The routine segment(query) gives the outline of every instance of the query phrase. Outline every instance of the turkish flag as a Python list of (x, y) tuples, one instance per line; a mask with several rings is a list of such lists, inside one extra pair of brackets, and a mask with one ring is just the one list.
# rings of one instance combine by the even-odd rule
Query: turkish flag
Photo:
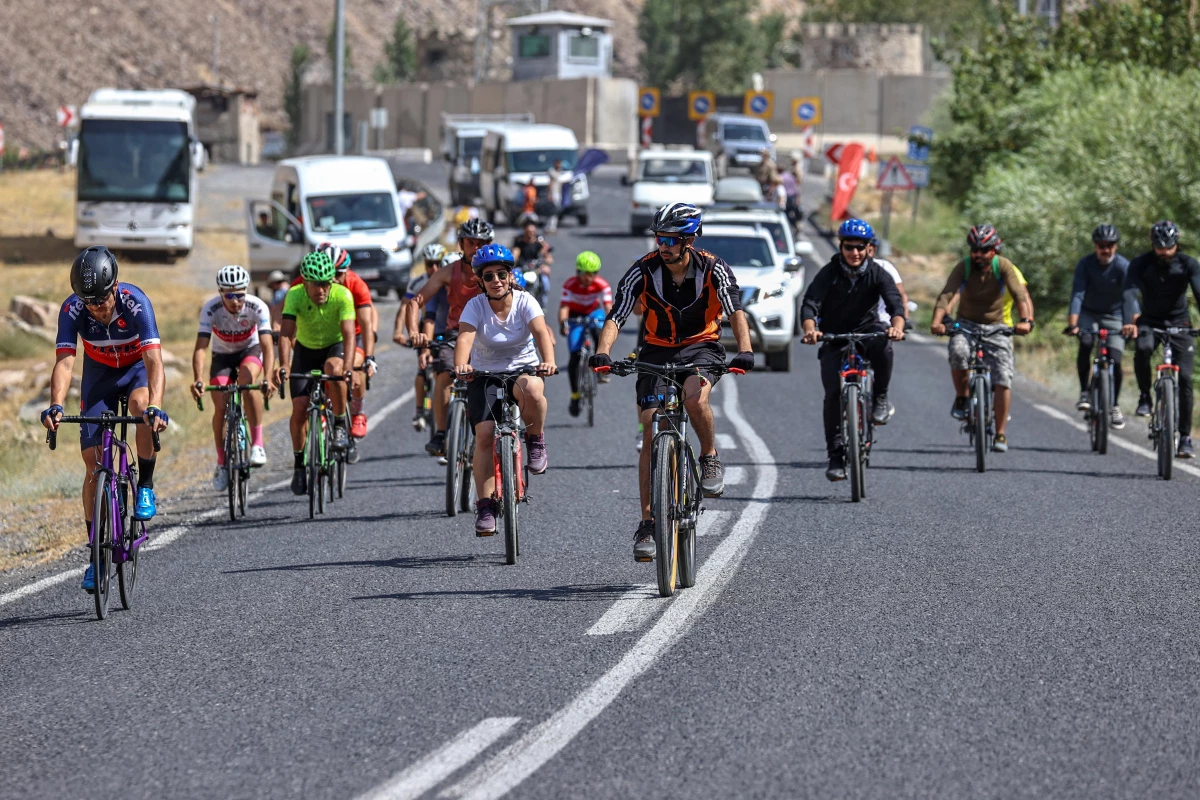
[(862, 145), (857, 143), (851, 143), (844, 146), (838, 166), (838, 173), (831, 211), (831, 221), (837, 221), (848, 217), (848, 207), (858, 185), (861, 165), (864, 155), (864, 149)]

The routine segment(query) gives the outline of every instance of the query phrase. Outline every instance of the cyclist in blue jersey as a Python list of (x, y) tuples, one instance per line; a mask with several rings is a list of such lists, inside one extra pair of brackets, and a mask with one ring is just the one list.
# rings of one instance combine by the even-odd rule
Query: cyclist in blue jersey
[[(155, 460), (151, 431), (165, 430), (169, 418), (161, 408), (165, 385), (159, 335), (151, 302), (140, 288), (117, 282), (118, 264), (113, 254), (104, 246), (91, 246), (80, 253), (71, 266), (70, 281), (73, 292), (62, 305), (59, 317), (55, 364), (51, 378), (51, 405), (40, 415), (44, 427), (56, 431), (62, 416), (80, 338), (83, 344), (84, 358), (81, 392), (81, 407), (83, 416), (98, 416), (107, 411), (119, 413), (118, 397), (127, 396), (129, 415), (141, 416), (146, 424), (135, 428), (138, 479), (134, 515), (137, 520), (147, 520), (156, 515), (156, 500), (153, 488)], [(87, 424), (80, 426), (81, 451), (85, 469), (83, 500), (85, 523), (89, 532), (96, 488), (96, 470), (102, 436), (99, 426)], [(84, 590), (94, 591), (95, 579), (93, 567), (89, 565), (82, 583)]]

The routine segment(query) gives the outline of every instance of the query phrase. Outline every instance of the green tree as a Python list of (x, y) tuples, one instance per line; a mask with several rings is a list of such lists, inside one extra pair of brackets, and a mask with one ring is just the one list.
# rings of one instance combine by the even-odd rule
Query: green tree
[(408, 81), (415, 78), (417, 70), (417, 54), (413, 32), (402, 15), (398, 16), (393, 26), (392, 37), (385, 45), (385, 52), (387, 59), (387, 66), (394, 80), (399, 81)]
[(639, 61), (643, 79), (647, 85), (666, 89), (679, 78), (680, 66), (679, 56), (680, 50), (681, 0), (645, 0), (639, 17), (638, 34), (644, 45)]
[(763, 15), (758, 21), (758, 35), (765, 68), (772, 69), (797, 65), (798, 55), (794, 40), (787, 37), (787, 15), (778, 12)]
[(682, 0), (646, 0), (639, 18), (638, 33), (645, 46), (641, 59), (643, 76), (648, 85), (669, 89), (701, 88), (723, 93), (737, 93), (744, 89), (750, 75), (763, 68), (765, 62), (760, 29), (752, 19), (758, 0), (708, 0), (702, 3), (686, 3)]
[(285, 113), (289, 121), (290, 127), (287, 136), (289, 148), (296, 147), (301, 125), (303, 78), (311, 59), (311, 54), (307, 45), (299, 44), (292, 48), (289, 70), (285, 78), (285, 86), (283, 102)]
[(900, 4), (892, 0), (814, 0), (805, 7), (804, 18), (806, 22), (876, 23), (922, 23), (935, 36), (948, 36), (956, 25), (966, 32), (978, 31), (995, 19), (995, 4), (978, 0), (912, 0)]

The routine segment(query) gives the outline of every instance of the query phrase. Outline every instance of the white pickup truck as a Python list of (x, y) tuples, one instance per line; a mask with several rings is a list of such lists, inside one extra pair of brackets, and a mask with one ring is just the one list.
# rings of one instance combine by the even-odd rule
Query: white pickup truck
[(633, 180), (630, 231), (635, 236), (641, 236), (651, 223), (656, 211), (664, 205), (675, 202), (690, 203), (700, 207), (712, 205), (714, 196), (714, 178), (712, 155), (705, 151), (685, 150), (646, 149), (639, 154)]

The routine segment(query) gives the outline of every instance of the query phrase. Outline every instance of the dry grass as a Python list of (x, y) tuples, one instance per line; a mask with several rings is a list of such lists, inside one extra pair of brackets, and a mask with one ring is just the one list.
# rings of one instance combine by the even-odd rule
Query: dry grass
[[(19, 420), (20, 406), (36, 398), (40, 387), (36, 382), (22, 387), (0, 387), (0, 571), (52, 560), (84, 542), (79, 494), (84, 471), (72, 431), (61, 437), (61, 446), (52, 453), (44, 445), (44, 430), (36, 420)], [(165, 406), (172, 418), (155, 478), (159, 496), (166, 499), (207, 479), (211, 468), (211, 405), (201, 415), (185, 389), (191, 378), (190, 357), (195, 339), (197, 311), (211, 293), (211, 276), (184, 261), (171, 265), (122, 261), (120, 279), (144, 288), (152, 298), (165, 350), (181, 359), (177, 368), (169, 368)], [(73, 244), (74, 174), (42, 171), (0, 174), (0, 293), (0, 310), (7, 311), (13, 295), (27, 295), (58, 303), (70, 294), (68, 266), (76, 252)], [(0, 325), (0, 369), (19, 369), (44, 375), (54, 361), (53, 344), (6, 325)], [(218, 232), (199, 235), (192, 259), (205, 265), (245, 261), (245, 241), (239, 234)], [(286, 416), (286, 404), (276, 404), (267, 421)], [(77, 359), (76, 374), (81, 372), (83, 359)]]

